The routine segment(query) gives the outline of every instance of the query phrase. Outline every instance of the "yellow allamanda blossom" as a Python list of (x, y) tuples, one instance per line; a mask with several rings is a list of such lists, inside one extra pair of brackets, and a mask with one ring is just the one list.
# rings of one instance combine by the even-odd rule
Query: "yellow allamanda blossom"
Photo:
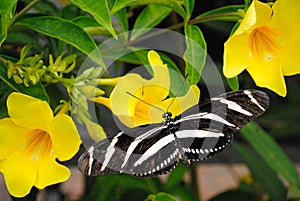
[(68, 168), (58, 163), (56, 160), (63, 161), (71, 159), (78, 151), (81, 141), (74, 124), (71, 118), (64, 114), (59, 114), (54, 117), (51, 109), (47, 102), (20, 93), (14, 92), (9, 95), (7, 102), (8, 112), (10, 118), (4, 118), (0, 120), (0, 170), (4, 176), (9, 193), (16, 197), (22, 197), (29, 193), (33, 186), (42, 189), (49, 185), (67, 180), (70, 176), (70, 172)]
[(244, 18), (239, 27), (235, 32), (228, 40), (225, 44), (224, 55), (224, 65), (223, 72), (226, 77), (231, 78), (239, 74), (246, 69), (258, 86), (267, 88), (282, 96), (286, 96), (287, 91), (284, 76), (288, 76), (300, 73), (300, 67), (298, 59), (300, 52), (300, 14), (299, 10), (300, 6), (300, 1), (296, 0), (277, 0), (272, 7), (257, 0), (253, 1), (246, 13)]
[[(139, 75), (134, 73), (128, 74), (119, 79), (109, 98), (102, 97), (98, 97), (93, 100), (104, 105), (111, 109), (114, 115), (116, 115), (123, 124), (130, 128), (151, 123), (159, 123), (163, 121), (162, 115), (164, 110), (172, 112), (173, 116), (181, 114), (184, 111), (198, 103), (200, 94), (199, 88), (195, 85), (191, 86), (187, 93), (181, 97), (172, 98), (168, 98), (170, 90), (170, 80), (169, 71), (167, 65), (163, 63), (158, 54), (153, 50), (148, 52), (148, 59), (153, 71), (153, 78), (148, 80), (143, 78)], [(161, 110), (157, 109), (158, 106)]]

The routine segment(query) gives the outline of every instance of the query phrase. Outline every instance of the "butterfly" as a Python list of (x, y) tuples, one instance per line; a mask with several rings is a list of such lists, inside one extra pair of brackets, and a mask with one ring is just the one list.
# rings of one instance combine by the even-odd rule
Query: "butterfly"
[(126, 173), (138, 177), (149, 177), (162, 175), (167, 173), (176, 167), (180, 160), (187, 166), (193, 161), (203, 160), (211, 157), (222, 151), (229, 146), (233, 139), (233, 134), (248, 123), (265, 112), (269, 105), (269, 98), (264, 92), (256, 90), (242, 90), (226, 93), (211, 99), (201, 104), (192, 107), (180, 115), (173, 118), (170, 112), (163, 113), (164, 122), (145, 126), (141, 126), (133, 128), (127, 131), (122, 131), (113, 136), (102, 140), (94, 144), (85, 151), (78, 160), (78, 169), (87, 175), (92, 176)]

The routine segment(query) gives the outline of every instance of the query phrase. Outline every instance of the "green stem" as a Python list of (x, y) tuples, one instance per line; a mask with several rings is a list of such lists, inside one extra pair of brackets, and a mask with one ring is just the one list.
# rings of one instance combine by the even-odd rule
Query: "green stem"
[(1, 57), (0, 56), (0, 61), (4, 63), (5, 64), (9, 63), (7, 61), (7, 60)]
[(191, 182), (192, 188), (196, 194), (196, 195), (198, 199), (197, 201), (201, 201), (199, 189), (199, 183), (197, 169), (197, 164), (193, 163), (191, 165)]
[[(143, 41), (156, 36), (162, 34), (171, 30), (175, 30), (184, 26), (186, 22), (182, 22), (177, 24), (164, 28), (166, 29), (160, 29), (157, 31), (152, 32), (144, 35), (133, 40), (127, 42), (127, 44), (125, 44), (114, 46), (108, 48), (103, 50), (102, 53), (108, 52), (119, 48)], [(227, 21), (237, 21), (240, 17), (240, 15), (236, 12), (230, 12), (228, 13), (218, 14), (214, 14), (212, 15), (199, 17), (188, 21), (187, 23), (190, 24), (195, 24), (202, 23), (210, 21), (220, 20)]]
[(35, 5), (41, 1), (39, 0), (34, 0), (32, 1), (23, 9), (18, 13), (15, 15), (14, 20), (14, 21), (20, 17)]
[(150, 190), (153, 194), (155, 194), (159, 192), (159, 191), (153, 180), (153, 178), (148, 178), (144, 180), (147, 182), (145, 183), (147, 183)]
[(69, 87), (74, 85), (74, 79), (70, 78), (72, 79), (66, 78), (59, 78), (55, 77), (54, 79), (58, 80), (58, 82), (62, 83), (65, 87)]

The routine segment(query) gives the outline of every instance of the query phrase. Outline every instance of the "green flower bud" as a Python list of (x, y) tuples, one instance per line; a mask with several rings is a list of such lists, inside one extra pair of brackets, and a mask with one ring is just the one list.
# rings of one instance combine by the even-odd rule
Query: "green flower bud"
[(23, 83), (23, 82), (22, 78), (18, 75), (12, 74), (14, 75), (12, 75), (15, 82), (15, 83), (19, 84)]

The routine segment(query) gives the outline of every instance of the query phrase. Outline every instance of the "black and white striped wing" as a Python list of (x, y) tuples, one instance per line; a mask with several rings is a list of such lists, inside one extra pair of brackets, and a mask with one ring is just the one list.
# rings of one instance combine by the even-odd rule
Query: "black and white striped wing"
[(181, 118), (177, 121), (180, 130), (176, 132), (176, 136), (179, 140), (185, 156), (184, 158), (194, 161), (202, 160), (213, 156), (222, 151), (232, 142), (234, 133), (248, 123), (265, 112), (265, 111), (269, 105), (269, 97), (263, 92), (255, 90), (241, 90), (232, 92), (213, 98), (199, 106), (196, 106), (183, 113)]
[(112, 174), (125, 173), (140, 177), (144, 177), (155, 176), (165, 174), (175, 168), (179, 160), (178, 146), (176, 144), (174, 134), (168, 133), (164, 124), (155, 124), (144, 127), (138, 127), (133, 129), (128, 132), (119, 132), (116, 136), (108, 138), (94, 144), (86, 151), (82, 154), (78, 162), (78, 166), (81, 171), (87, 175), (94, 176)]

